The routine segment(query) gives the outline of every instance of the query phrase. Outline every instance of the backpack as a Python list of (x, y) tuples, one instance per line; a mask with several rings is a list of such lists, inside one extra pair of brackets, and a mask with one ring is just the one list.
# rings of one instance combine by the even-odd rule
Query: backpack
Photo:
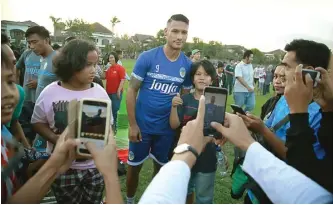
[[(232, 173), (231, 171), (232, 182), (231, 197), (234, 199), (240, 199), (245, 191), (246, 190), (250, 190), (254, 196), (252, 198), (252, 203), (256, 203), (265, 204), (272, 203), (265, 193), (262, 189), (253, 178), (242, 170), (241, 165), (243, 164), (246, 152), (242, 151), (235, 147), (235, 158)], [(287, 115), (270, 129), (273, 133), (289, 122), (289, 115)], [(251, 133), (252, 137), (263, 146), (266, 148), (267, 146), (264, 141), (262, 136), (258, 135), (254, 133)]]

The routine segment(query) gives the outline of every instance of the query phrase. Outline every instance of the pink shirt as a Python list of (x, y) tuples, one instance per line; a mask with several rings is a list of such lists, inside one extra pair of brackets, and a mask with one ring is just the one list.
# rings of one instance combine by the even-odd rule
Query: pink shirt
[[(75, 99), (79, 100), (83, 98), (95, 98), (99, 99), (110, 100), (105, 90), (99, 85), (95, 83), (93, 87), (89, 89), (81, 91), (77, 91), (69, 90), (59, 85), (58, 86), (58, 81), (52, 83), (45, 88), (41, 93), (36, 102), (33, 114), (31, 119), (31, 123), (47, 123), (52, 130), (56, 133), (61, 133), (67, 126), (67, 107), (70, 101)], [(88, 160), (84, 162), (76, 162), (74, 161), (71, 167), (73, 169), (83, 169), (94, 168), (96, 167), (93, 160)], [(53, 149), (54, 145), (47, 141), (47, 150), (50, 154)], [(114, 119), (111, 119), (111, 125)]]

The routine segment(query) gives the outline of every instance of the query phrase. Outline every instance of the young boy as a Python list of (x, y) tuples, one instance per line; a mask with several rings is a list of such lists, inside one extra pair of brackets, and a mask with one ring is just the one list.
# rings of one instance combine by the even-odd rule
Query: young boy
[[(216, 76), (216, 71), (212, 63), (208, 60), (204, 60), (193, 63), (191, 71), (192, 84), (196, 87), (193, 93), (186, 94), (181, 97), (178, 95), (173, 98), (172, 103), (171, 114), (169, 120), (171, 128), (174, 129), (185, 126), (186, 123), (196, 118), (200, 96), (203, 95), (204, 88), (211, 85)], [(189, 203), (193, 202), (193, 192), (195, 192), (196, 199), (196, 203), (200, 203), (209, 204), (213, 203), (214, 190), (214, 186), (216, 167), (217, 160), (216, 159), (215, 143), (209, 143), (201, 154), (192, 170), (192, 173), (188, 188), (188, 201)]]

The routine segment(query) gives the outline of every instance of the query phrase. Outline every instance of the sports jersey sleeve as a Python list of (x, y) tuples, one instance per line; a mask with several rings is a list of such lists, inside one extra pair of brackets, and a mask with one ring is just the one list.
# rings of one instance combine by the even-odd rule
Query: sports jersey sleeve
[(242, 74), (242, 69), (240, 65), (237, 65), (235, 69), (235, 77), (243, 77)]
[(188, 72), (185, 77), (184, 83), (183, 84), (183, 88), (186, 89), (191, 89), (192, 87), (192, 79), (191, 81), (190, 73)]
[(149, 68), (149, 63), (146, 58), (147, 53), (143, 52), (145, 53), (140, 54), (140, 55), (135, 64), (132, 74), (133, 77), (140, 81), (143, 81), (146, 76), (147, 73)]

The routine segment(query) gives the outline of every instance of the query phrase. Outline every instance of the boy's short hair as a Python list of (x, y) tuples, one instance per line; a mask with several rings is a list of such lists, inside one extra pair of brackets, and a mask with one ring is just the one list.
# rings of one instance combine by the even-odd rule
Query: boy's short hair
[(202, 66), (206, 73), (210, 76), (212, 81), (216, 78), (216, 71), (214, 65), (208, 60), (199, 60), (201, 61), (194, 62), (192, 65), (192, 66), (190, 74), (193, 86), (195, 86), (194, 83), (194, 77), (196, 73), (200, 66)]
[(224, 68), (225, 67), (225, 63), (221, 62), (223, 61), (218, 61), (217, 68)]
[(53, 61), (54, 71), (55, 73), (62, 81), (67, 82), (71, 79), (76, 72), (79, 72), (84, 69), (87, 64), (87, 56), (90, 51), (97, 51), (95, 45), (87, 41), (83, 40), (72, 40), (62, 48), (58, 54), (54, 57)]

